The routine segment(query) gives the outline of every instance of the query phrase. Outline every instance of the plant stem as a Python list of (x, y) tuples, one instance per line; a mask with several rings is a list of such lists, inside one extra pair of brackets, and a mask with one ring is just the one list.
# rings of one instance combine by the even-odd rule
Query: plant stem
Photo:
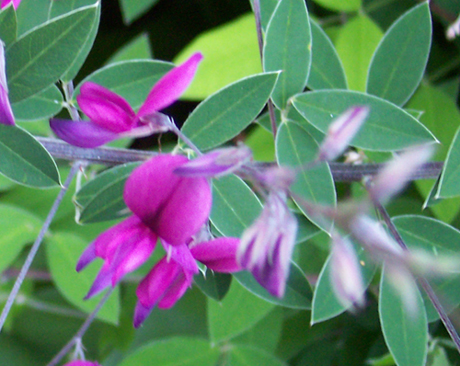
[(83, 164), (82, 160), (74, 162), (67, 178), (52, 206), (40, 231), (15, 282), (12, 290), (8, 298), (0, 317), (0, 333), (2, 328), (19, 292), (20, 288), (37, 252), (46, 233), (68, 188), (73, 178)]
[(61, 350), (50, 362), (47, 366), (54, 366), (58, 364), (61, 360), (70, 350), (74, 345), (77, 342), (81, 339), (95, 318), (97, 314), (102, 307), (108, 299), (112, 292), (113, 292), (114, 288), (110, 288), (99, 302), (95, 309), (93, 311), (88, 317), (74, 336)]
[[(104, 147), (91, 149), (76, 147), (59, 140), (51, 138), (37, 137), (37, 139), (50, 153), (55, 158), (67, 160), (83, 160), (89, 163), (100, 164), (109, 166), (123, 164), (131, 162), (144, 161), (156, 155), (156, 152), (148, 151), (121, 149)], [(333, 162), (329, 164), (333, 177), (336, 182), (348, 182), (361, 181), (364, 177), (374, 175), (382, 168), (383, 164), (365, 164), (355, 165)], [(425, 164), (412, 175), (412, 180), (427, 179), (433, 179), (438, 177), (443, 167), (443, 162), (431, 162)], [(261, 166), (273, 163), (254, 163)]]
[[(460, 353), (460, 338), (454, 326), (445, 310), (440, 301), (438, 297), (429, 283), (423, 276), (416, 276), (421, 286), (426, 293), (430, 300), (440, 317), (440, 318), (456, 347), (458, 352)], [(387, 211), (381, 204), (377, 202), (373, 202), (375, 206), (379, 212), (382, 216), (385, 222), (391, 233), (395, 239), (402, 249), (409, 250), (391, 219)]]

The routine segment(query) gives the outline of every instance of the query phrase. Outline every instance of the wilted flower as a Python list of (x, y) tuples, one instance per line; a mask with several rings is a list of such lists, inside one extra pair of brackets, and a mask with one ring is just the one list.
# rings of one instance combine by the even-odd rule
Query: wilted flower
[(52, 119), (50, 125), (55, 134), (65, 141), (75, 146), (91, 148), (99, 146), (116, 139), (128, 136), (144, 136), (169, 130), (172, 122), (169, 118), (158, 111), (172, 104), (186, 89), (191, 82), (202, 57), (199, 52), (190, 57), (187, 61), (171, 70), (159, 80), (151, 90), (145, 101), (136, 114), (125, 99), (117, 94), (95, 83), (87, 82), (83, 84), (77, 97), (77, 101), (81, 109), (88, 117), (90, 121), (79, 121)]
[(373, 181), (373, 184), (369, 191), (371, 198), (375, 201), (384, 202), (396, 194), (403, 189), (417, 169), (421, 167), (431, 156), (433, 152), (433, 145), (421, 145), (407, 150), (388, 163), (378, 174)]
[(2, 43), (0, 39), (0, 123), (7, 125), (15, 125), (14, 117), (9, 100), (8, 95), (8, 88), (6, 76), (6, 66), (4, 48), (3, 41)]
[(11, 4), (13, 5), (16, 10), (18, 7), (21, 1), (22, 0), (2, 0), (0, 7), (2, 9)]
[(318, 156), (318, 160), (323, 161), (331, 161), (335, 159), (343, 153), (357, 133), (367, 117), (369, 113), (369, 108), (365, 107), (352, 107), (347, 110), (332, 122), (327, 132), (325, 140), (321, 144)]
[(81, 360), (75, 360), (63, 365), (66, 366), (100, 366), (100, 364), (96, 362), (85, 361)]
[(286, 201), (286, 193), (283, 191), (272, 191), (269, 194), (262, 212), (259, 217), (252, 226), (247, 229), (243, 234), (238, 252), (238, 261), (244, 269), (249, 270), (255, 278), (268, 292), (277, 297), (281, 297), (284, 295), (286, 282), (288, 278), (292, 253), (295, 243), (297, 228), (297, 221), (287, 206)]
[(233, 173), (244, 164), (250, 161), (252, 154), (251, 150), (246, 145), (239, 145), (241, 146), (218, 149), (212, 151), (178, 167), (175, 171), (175, 173), (183, 176), (196, 176), (217, 177)]
[(124, 197), (126, 203), (134, 215), (126, 219), (103, 233), (91, 243), (82, 255), (77, 265), (78, 272), (98, 257), (103, 259), (104, 263), (86, 298), (93, 296), (109, 286), (115, 286), (124, 275), (136, 269), (148, 259), (160, 239), (167, 252), (167, 256), (158, 263), (140, 284), (137, 292), (139, 300), (135, 316), (135, 327), (139, 326), (155, 305), (164, 308), (172, 306), (183, 294), (190, 285), (194, 274), (198, 272), (197, 259), (213, 270), (221, 272), (232, 272), (240, 269), (236, 262), (236, 249), (240, 239), (225, 238), (195, 243), (195, 237), (208, 219), (211, 207), (211, 189), (206, 177), (183, 177), (175, 174), (173, 170), (189, 161), (185, 156), (167, 154), (154, 157), (133, 171), (125, 186)]
[(354, 249), (352, 244), (348, 239), (341, 237), (338, 233), (334, 232), (332, 235), (331, 271), (331, 282), (338, 298), (345, 306), (364, 306), (364, 294), (365, 290), (363, 282), (359, 263)]

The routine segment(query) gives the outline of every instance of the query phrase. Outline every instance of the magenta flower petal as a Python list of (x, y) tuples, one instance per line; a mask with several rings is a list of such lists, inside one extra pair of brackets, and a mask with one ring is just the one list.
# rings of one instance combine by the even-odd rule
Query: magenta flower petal
[(147, 308), (151, 308), (157, 305), (161, 308), (168, 308), (173, 306), (185, 292), (187, 288), (191, 285), (193, 275), (184, 270), (179, 264), (172, 260), (168, 262), (167, 258), (165, 257), (160, 260), (143, 280), (142, 280), (137, 289), (136, 294), (141, 304)]
[(139, 301), (138, 301), (135, 308), (134, 313), (133, 325), (136, 329), (137, 328), (142, 324), (149, 315), (154, 307), (156, 307), (154, 305), (150, 306), (145, 306)]
[(85, 82), (80, 89), (80, 93), (76, 99), (81, 109), (92, 122), (109, 131), (116, 133), (128, 131), (136, 125), (136, 118), (135, 113), (127, 101), (117, 94), (97, 84), (90, 82)]
[(112, 272), (111, 267), (108, 263), (104, 263), (103, 267), (102, 267), (97, 276), (86, 296), (83, 298), (86, 300), (96, 295), (111, 285), (112, 281), (112, 277), (113, 273)]
[(179, 98), (181, 94), (185, 91), (191, 82), (198, 66), (203, 57), (200, 53), (194, 53), (187, 61), (171, 70), (158, 81), (152, 89), (144, 103), (138, 111), (138, 117), (141, 118), (156, 112), (170, 105)]
[(50, 119), (50, 126), (54, 133), (61, 139), (72, 145), (85, 148), (92, 148), (100, 146), (115, 139), (119, 138), (119, 134), (109, 131), (90, 121), (76, 121), (56, 119)]
[(192, 273), (198, 273), (199, 269), (195, 260), (189, 248), (186, 244), (182, 244), (174, 246), (172, 246), (166, 243), (162, 242), (165, 249), (167, 253), (168, 258), (172, 259), (186, 270)]
[(89, 264), (97, 258), (96, 253), (96, 247), (94, 242), (87, 247), (81, 256), (77, 264), (76, 269), (77, 273), (83, 269)]
[(0, 7), (2, 9), (11, 4), (13, 5), (16, 10), (18, 7), (21, 1), (22, 0), (2, 0)]
[(236, 255), (240, 241), (238, 238), (222, 237), (210, 241), (197, 244), (191, 248), (191, 252), (194, 258), (204, 264), (212, 270), (219, 272), (230, 273), (242, 270), (241, 266), (237, 262)]
[[(6, 76), (6, 67), (5, 62), (4, 45), (0, 40), (0, 123), (8, 125), (15, 125), (13, 113), (11, 107), (8, 96), (8, 88)], [(1, 7), (4, 7), (3, 3)]]
[(207, 220), (210, 212), (212, 200), (211, 189), (208, 181), (204, 178), (180, 177), (173, 173), (175, 168), (188, 161), (186, 157), (168, 154), (154, 157), (133, 171), (125, 186), (124, 195), (125, 202), (132, 212), (140, 218), (148, 227), (169, 244), (178, 245), (185, 243), (196, 233)]

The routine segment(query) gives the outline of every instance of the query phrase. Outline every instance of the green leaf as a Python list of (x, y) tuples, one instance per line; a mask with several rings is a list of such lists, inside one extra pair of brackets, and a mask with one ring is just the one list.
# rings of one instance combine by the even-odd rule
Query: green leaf
[[(413, 96), (406, 107), (423, 111), (420, 120), (436, 137), (440, 142), (432, 159), (439, 161), (445, 160), (450, 146), (457, 129), (460, 127), (460, 113), (454, 100), (449, 97), (446, 93), (430, 85), (422, 84)], [(436, 217), (446, 222), (452, 221), (459, 211), (460, 207), (460, 199), (456, 198), (442, 201), (430, 208)], [(415, 182), (416, 186), (425, 198), (432, 188), (434, 181), (430, 180), (420, 180)], [(441, 123), (438, 121), (450, 121), (447, 123)]]
[(367, 92), (380, 97), (401, 106), (405, 104), (419, 84), (423, 76), (428, 59), (431, 43), (431, 18), (428, 2), (423, 2), (406, 13), (393, 24), (384, 35), (372, 59), (369, 70), (367, 84)]
[(182, 99), (202, 100), (226, 86), (245, 77), (262, 72), (261, 62), (258, 47), (254, 14), (246, 14), (230, 22), (201, 34), (185, 47), (173, 61), (178, 64), (183, 62), (196, 52), (201, 52), (204, 57), (190, 86), (182, 96)]
[(21, 0), (21, 5), (16, 12), (17, 16), (18, 30), (18, 35), (21, 36), (28, 31), (40, 25), (49, 20), (49, 9), (53, 0)]
[(353, 106), (368, 106), (371, 111), (363, 126), (350, 144), (360, 148), (379, 151), (385, 151), (400, 150), (416, 144), (436, 142), (435, 138), (426, 127), (404, 110), (389, 102), (374, 96), (352, 91), (338, 90), (324, 90), (300, 94), (293, 99), (293, 105), (308, 122), (323, 132), (326, 132), (331, 122), (347, 109)]
[(55, 115), (62, 109), (63, 101), (63, 95), (55, 85), (52, 85), (41, 92), (19, 102), (12, 104), (14, 115), (17, 120), (27, 121), (31, 121), (43, 119), (46, 119)]
[[(318, 152), (318, 145), (311, 135), (301, 127), (295, 123), (290, 121), (285, 121), (278, 130), (276, 141), (277, 162), (282, 166), (287, 166), (300, 169), (297, 173), (296, 179), (291, 188), (295, 194), (307, 200), (313, 204), (320, 204), (334, 207), (336, 204), (336, 194), (333, 179), (329, 167), (325, 162), (308, 169), (302, 167), (315, 160)], [(314, 217), (308, 212), (298, 203), (299, 207), (308, 218), (319, 227), (327, 232), (331, 230), (331, 223), (328, 221), (324, 222), (322, 218)]]
[(170, 70), (172, 69), (173, 65), (169, 63), (149, 60), (132, 60), (111, 64), (98, 70), (84, 79), (78, 86), (75, 94), (78, 95), (81, 85), (87, 81), (91, 81), (107, 88), (125, 98), (133, 108), (138, 108), (145, 100), (149, 92), (158, 80)]
[(134, 1), (128, 0), (119, 0), (121, 8), (124, 23), (128, 25), (138, 18), (143, 15), (154, 5), (159, 1), (157, 0), (138, 0)]
[(409, 314), (398, 292), (394, 289), (393, 285), (388, 279), (384, 268), (382, 275), (380, 286), (380, 295), (379, 308), (380, 320), (385, 341), (398, 366), (424, 366), (426, 361), (427, 353), (428, 331), (427, 320), (422, 298), (417, 288), (414, 280), (413, 285), (415, 287), (417, 312)]
[(311, 60), (311, 52), (312, 42), (309, 18), (307, 8), (304, 0), (280, 0), (271, 18), (267, 28), (263, 53), (263, 67), (265, 72), (274, 71), (282, 71), (275, 86), (272, 96), (272, 100), (279, 109), (284, 109), (289, 98), (295, 94), (301, 92), (305, 88), (310, 70)]
[(123, 192), (125, 183), (128, 178), (134, 169), (141, 164), (137, 162), (121, 165), (105, 171), (83, 186), (77, 193), (75, 198), (77, 206), (80, 206), (78, 221), (83, 224), (118, 219), (124, 217), (129, 213), (123, 199)]
[[(58, 289), (65, 299), (78, 308), (87, 313), (91, 313), (99, 302), (103, 294), (94, 297), (88, 300), (82, 300), (89, 290), (98, 272), (98, 267), (91, 265), (80, 273), (76, 272), (75, 267), (79, 257), (86, 248), (88, 243), (76, 235), (68, 233), (56, 233), (48, 238), (46, 244), (46, 252), (52, 278)], [(119, 291), (117, 287), (98, 313), (97, 318), (110, 323), (117, 324), (120, 310), (119, 299)]]
[(0, 238), (0, 252), (2, 253), (0, 257), (0, 272), (4, 270), (13, 263), (24, 247), (26, 245), (33, 242), (38, 234), (42, 225), (42, 221), (31, 213), (21, 208), (12, 205), (0, 204), (0, 230), (2, 234)]
[[(350, 308), (348, 307), (338, 300), (331, 282), (331, 257), (329, 256), (321, 271), (315, 288), (312, 307), (311, 323), (314, 324), (328, 320), (341, 314)], [(358, 257), (358, 261), (361, 265), (361, 274), (365, 288), (367, 288), (374, 276), (377, 267), (373, 261), (368, 256), (364, 249), (355, 245), (356, 252)]]
[(356, 11), (360, 9), (362, 4), (362, 0), (343, 0), (339, 1), (333, 0), (314, 0), (316, 3), (328, 9), (338, 11), (349, 12)]
[(52, 187), (60, 184), (59, 172), (54, 161), (48, 152), (34, 137), (24, 130), (18, 127), (0, 124), (0, 172), (16, 182), (24, 185), (42, 188)]
[(182, 132), (201, 150), (208, 150), (221, 144), (229, 140), (235, 136), (250, 124), (256, 117), (264, 107), (272, 91), (278, 77), (278, 73), (264, 73), (245, 78), (228, 86), (212, 95), (201, 103), (192, 113), (185, 122), (182, 128)]
[[(275, 9), (278, 3), (278, 0), (261, 0), (260, 3), (261, 23), (263, 31), (265, 32), (268, 24)], [(254, 1), (255, 0), (250, 0), (252, 6), (253, 8)]]
[(256, 347), (248, 345), (233, 345), (230, 349), (228, 356), (231, 366), (248, 366), (253, 365), (276, 366), (287, 366), (287, 364), (266, 351)]
[(221, 302), (217, 302), (208, 298), (208, 306), (207, 310), (208, 316), (208, 326), (210, 338), (213, 343), (228, 340), (240, 334), (253, 326), (265, 316), (273, 309), (274, 305), (267, 302), (255, 296), (242, 287), (237, 281), (233, 281), (228, 293)]
[(435, 198), (449, 198), (457, 196), (460, 196), (460, 188), (458, 183), (460, 178), (460, 133), (460, 127), (456, 132), (450, 147), (443, 168)]
[(10, 90), (9, 95), (11, 103), (15, 103), (25, 99), (45, 89), (58, 80), (73, 64), (88, 36), (89, 31), (93, 25), (98, 11), (97, 5), (79, 9), (61, 17), (56, 18), (36, 28), (32, 31), (23, 35), (6, 50), (6, 57), (8, 66), (7, 75)]
[(268, 291), (259, 284), (249, 272), (244, 271), (233, 274), (236, 280), (248, 290), (255, 295), (273, 304), (295, 309), (310, 309), (313, 295), (309, 282), (300, 268), (292, 261), (290, 269), (290, 274), (286, 286), (285, 294), (283, 298), (277, 298), (268, 293)]
[(8, 6), (0, 12), (0, 38), (5, 44), (7, 46), (16, 40), (17, 34), (17, 22), (16, 13), (13, 6)]
[[(460, 231), (453, 227), (441, 221), (423, 216), (409, 215), (395, 217), (392, 219), (395, 225), (407, 246), (412, 250), (417, 251), (422, 250), (433, 256), (434, 260), (438, 256), (442, 256), (445, 258), (456, 258), (460, 250)], [(453, 273), (445, 277), (430, 279), (430, 282), (443, 301), (443, 305), (448, 313), (460, 304), (460, 275), (457, 273)], [(438, 319), (439, 315), (424, 292), (423, 296), (428, 319), (430, 322)]]
[(152, 51), (150, 46), (148, 34), (144, 33), (130, 41), (127, 45), (122, 47), (113, 55), (110, 58), (107, 62), (107, 64), (124, 61), (146, 59), (151, 59), (153, 55), (152, 56)]
[(360, 14), (347, 22), (345, 26), (341, 28), (335, 43), (338, 54), (343, 63), (348, 83), (348, 87), (353, 90), (364, 91), (366, 90), (367, 71), (375, 49), (379, 43), (382, 37), (382, 32), (374, 22), (364, 14)]
[(245, 182), (238, 177), (233, 175), (229, 175), (212, 181), (213, 195), (213, 203), (210, 218), (213, 224), (217, 229), (221, 233), (225, 236), (240, 237), (245, 229), (251, 225), (260, 214), (262, 210), (262, 205), (258, 198)]
[(343, 66), (333, 45), (328, 36), (318, 24), (310, 19), (312, 38), (312, 55), (311, 68), (307, 83), (308, 87), (313, 90), (322, 89), (347, 89), (347, 82)]
[(215, 272), (206, 268), (206, 273), (205, 275), (200, 271), (198, 275), (194, 276), (194, 282), (200, 289), (204, 294), (213, 299), (219, 301), (223, 299), (229, 290), (232, 278), (231, 274)]
[(212, 347), (208, 341), (199, 338), (183, 337), (173, 337), (175, 338), (164, 339), (152, 342), (139, 348), (120, 363), (119, 366), (136, 366), (145, 365), (168, 366), (214, 366), (218, 359), (220, 351), (218, 347)]

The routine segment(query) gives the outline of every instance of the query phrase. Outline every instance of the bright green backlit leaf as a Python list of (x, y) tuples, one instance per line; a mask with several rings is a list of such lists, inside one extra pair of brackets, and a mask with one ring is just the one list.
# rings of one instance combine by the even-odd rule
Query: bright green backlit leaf
[[(100, 266), (100, 262), (92, 265), (77, 273), (75, 269), (78, 259), (86, 248), (88, 243), (76, 235), (68, 233), (56, 233), (46, 240), (46, 251), (52, 278), (58, 289), (64, 297), (73, 305), (87, 313), (91, 313), (99, 302), (103, 294), (94, 297), (88, 300), (83, 299), (89, 290), (98, 272)], [(97, 315), (98, 319), (117, 325), (120, 311), (119, 296), (119, 291), (117, 287)]]
[(200, 35), (184, 48), (174, 60), (174, 63), (178, 64), (183, 62), (195, 52), (201, 52), (204, 56), (191, 85), (182, 96), (183, 99), (197, 100), (201, 100), (216, 92), (229, 84), (248, 76), (262, 72), (260, 57), (258, 49), (255, 21), (253, 14), (248, 14), (242, 16), (231, 22), (210, 30)]
[(348, 21), (344, 27), (342, 27), (335, 43), (338, 54), (343, 63), (348, 82), (348, 86), (351, 90), (364, 91), (366, 90), (367, 71), (375, 49), (379, 43), (382, 37), (382, 32), (372, 20), (364, 14), (361, 14)]
[(315, 2), (328, 9), (338, 11), (349, 12), (356, 11), (360, 9), (362, 4), (362, 0), (338, 0), (340, 1), (334, 0), (314, 0)]

